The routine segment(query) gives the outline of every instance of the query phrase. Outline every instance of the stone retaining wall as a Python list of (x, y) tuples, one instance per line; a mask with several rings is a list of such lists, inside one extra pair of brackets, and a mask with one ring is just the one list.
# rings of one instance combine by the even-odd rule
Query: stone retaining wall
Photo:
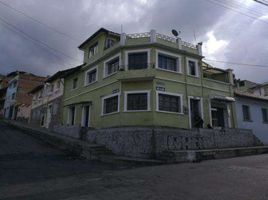
[(86, 140), (92, 143), (105, 145), (108, 149), (112, 150), (115, 154), (127, 156), (148, 158), (151, 157), (156, 157), (166, 151), (205, 149), (240, 147), (244, 147), (261, 145), (260, 141), (255, 137), (251, 130), (241, 129), (231, 129), (221, 130), (209, 129), (189, 130), (166, 128), (146, 128), (129, 127), (125, 128), (115, 128), (95, 130), (89, 130), (86, 135)]

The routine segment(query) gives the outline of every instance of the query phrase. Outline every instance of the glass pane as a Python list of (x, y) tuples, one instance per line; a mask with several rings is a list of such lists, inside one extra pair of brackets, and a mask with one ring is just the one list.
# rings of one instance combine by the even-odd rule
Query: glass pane
[(118, 71), (119, 67), (119, 58), (116, 58), (114, 59), (108, 63), (107, 69), (107, 73), (108, 75), (113, 73), (117, 71)]
[(127, 97), (127, 110), (146, 110), (148, 109), (147, 100), (148, 96), (147, 98), (147, 93), (141, 93), (137, 94), (128, 94)]
[(147, 68), (147, 52), (144, 52), (140, 53), (132, 53), (128, 54), (128, 68), (131, 69), (143, 69)]
[(118, 110), (118, 96), (113, 96), (115, 97), (108, 98), (104, 100), (104, 114), (115, 112), (119, 111)]
[(173, 71), (178, 71), (177, 68), (177, 59), (175, 58), (170, 57), (162, 55), (158, 55), (158, 63), (159, 61), (158, 66), (159, 68)]
[(159, 110), (163, 111), (176, 112), (181, 112), (180, 107), (180, 98), (179, 96), (175, 96), (163, 94), (159, 94)]
[(189, 69), (189, 74), (195, 76), (196, 76), (196, 69), (195, 62), (191, 61), (188, 61)]

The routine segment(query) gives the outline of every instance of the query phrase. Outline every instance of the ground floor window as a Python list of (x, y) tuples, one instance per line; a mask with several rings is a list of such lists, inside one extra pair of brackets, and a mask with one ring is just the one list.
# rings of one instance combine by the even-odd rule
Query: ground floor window
[(150, 91), (131, 91), (129, 92), (125, 92), (125, 111), (148, 111), (150, 108)]
[(262, 108), (262, 115), (263, 123), (268, 123), (268, 109), (266, 108)]
[(243, 120), (246, 121), (251, 121), (250, 110), (249, 106), (247, 105), (242, 105)]
[(169, 93), (163, 92), (158, 92), (157, 97), (157, 111), (171, 112), (178, 113), (182, 113), (182, 95), (180, 94)]
[(116, 113), (114, 112), (119, 112), (119, 94), (112, 94), (114, 95), (110, 95), (106, 97), (103, 97), (102, 100), (102, 113), (103, 115), (107, 114)]
[(71, 106), (69, 107), (68, 118), (68, 124), (70, 125), (74, 125), (75, 123), (75, 106)]

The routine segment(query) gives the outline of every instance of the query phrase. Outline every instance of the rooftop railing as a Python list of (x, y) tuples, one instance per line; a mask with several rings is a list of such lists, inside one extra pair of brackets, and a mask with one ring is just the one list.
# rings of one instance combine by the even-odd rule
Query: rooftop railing
[(150, 40), (158, 39), (162, 40), (176, 44), (180, 43), (182, 46), (196, 50), (198, 50), (198, 45), (195, 45), (185, 41), (182, 41), (181, 38), (177, 38), (162, 34), (154, 32), (156, 31), (154, 30), (153, 30), (149, 32), (140, 33), (126, 34), (126, 38), (136, 39), (143, 38), (155, 38)]

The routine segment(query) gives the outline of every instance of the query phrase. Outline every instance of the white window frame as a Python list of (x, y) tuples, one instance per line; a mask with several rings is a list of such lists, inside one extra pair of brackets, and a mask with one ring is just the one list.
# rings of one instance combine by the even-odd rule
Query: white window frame
[[(124, 112), (142, 112), (151, 111), (150, 98), (151, 100), (150, 96), (151, 92), (150, 90), (134, 90), (132, 91), (125, 91), (124, 94)], [(127, 110), (127, 98), (128, 94), (139, 94), (142, 93), (147, 93), (147, 110)]]
[(113, 75), (117, 73), (119, 70), (110, 74), (106, 73), (108, 72), (108, 63), (114, 59), (118, 57), (119, 57), (119, 69), (122, 64), (121, 55), (121, 53), (119, 53), (110, 58), (104, 61), (103, 68), (103, 78), (105, 78)]
[[(128, 67), (128, 54), (131, 53), (136, 53), (147, 52), (147, 63), (149, 66), (150, 62), (150, 55), (151, 49), (139, 49), (135, 50), (131, 50), (125, 51), (125, 67), (126, 65), (125, 69), (128, 70), (129, 70)], [(150, 68), (149, 67), (148, 65), (146, 69)]]
[[(159, 112), (167, 113), (176, 114), (183, 114), (183, 94), (177, 93), (166, 92), (160, 91), (156, 91), (156, 111)], [(159, 94), (163, 94), (167, 95), (180, 97), (180, 111), (182, 112), (177, 112), (165, 111), (159, 110)]]
[[(105, 96), (101, 98), (101, 107), (102, 105), (101, 110), (101, 116), (111, 115), (112, 114), (119, 113), (120, 111), (120, 92), (117, 93)], [(118, 96), (118, 100), (117, 111), (109, 113), (104, 113), (104, 101), (109, 98), (114, 97), (114, 96)]]
[[(182, 73), (182, 70), (181, 67), (182, 69), (181, 65), (182, 67), (181, 62), (182, 60), (180, 55), (176, 54), (161, 50), (156, 50), (156, 62), (155, 60), (156, 65), (156, 69), (169, 72), (176, 73)], [(158, 56), (159, 54), (162, 55), (169, 57), (175, 58), (176, 59), (177, 71), (170, 70), (164, 69), (159, 67), (159, 63)]]
[[(95, 67), (88, 69), (90, 70), (85, 71), (84, 86), (87, 86), (97, 82), (98, 80), (98, 68), (96, 65)], [(90, 73), (92, 70), (93, 72), (96, 68), (96, 80), (94, 82), (88, 83), (88, 75), (87, 77), (88, 73)]]
[[(197, 77), (197, 79), (200, 75), (198, 63), (198, 60), (196, 59), (191, 58), (187, 57), (186, 59), (187, 73), (188, 76)], [(189, 65), (189, 61), (195, 62), (195, 65), (196, 75), (192, 75), (190, 74)]]
[[(68, 119), (67, 123), (69, 126), (74, 126), (76, 122), (76, 114), (77, 110), (75, 105), (70, 105), (72, 106), (68, 106)], [(75, 110), (74, 115), (74, 124), (72, 125), (70, 119), (71, 121), (70, 115), (71, 109), (70, 111), (71, 107), (72, 107), (76, 108), (73, 110)]]

